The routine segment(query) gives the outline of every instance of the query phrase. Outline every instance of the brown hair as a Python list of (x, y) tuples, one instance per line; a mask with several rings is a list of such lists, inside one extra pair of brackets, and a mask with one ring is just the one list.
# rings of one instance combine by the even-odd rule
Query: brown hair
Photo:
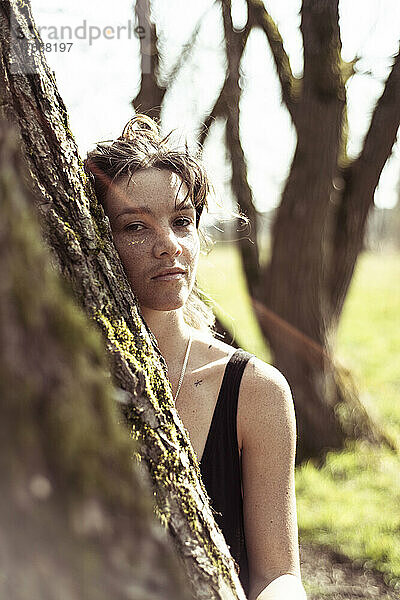
[[(203, 210), (207, 205), (207, 200), (211, 187), (204, 168), (198, 158), (191, 155), (186, 145), (185, 150), (171, 148), (168, 142), (171, 132), (167, 136), (162, 137), (157, 123), (147, 115), (137, 114), (125, 126), (121, 135), (117, 140), (105, 141), (96, 144), (96, 148), (88, 153), (84, 163), (85, 171), (93, 183), (97, 199), (106, 210), (106, 198), (110, 185), (120, 178), (127, 176), (131, 177), (137, 171), (152, 168), (157, 168), (171, 171), (178, 175), (188, 188), (187, 198), (189, 196), (196, 211), (196, 227), (199, 228), (200, 218)], [(195, 284), (184, 308), (184, 317), (187, 324), (197, 329), (204, 330), (210, 330), (215, 322), (215, 318), (211, 310), (204, 302), (202, 298), (203, 294)]]

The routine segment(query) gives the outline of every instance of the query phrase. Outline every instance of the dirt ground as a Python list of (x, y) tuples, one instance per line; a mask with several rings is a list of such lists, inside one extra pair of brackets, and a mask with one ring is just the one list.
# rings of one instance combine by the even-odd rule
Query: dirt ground
[(353, 600), (357, 599), (392, 600), (400, 600), (400, 588), (396, 590), (385, 583), (382, 574), (376, 571), (364, 569), (354, 565), (350, 560), (324, 548), (302, 544), (300, 550), (303, 582), (308, 593), (308, 600)]

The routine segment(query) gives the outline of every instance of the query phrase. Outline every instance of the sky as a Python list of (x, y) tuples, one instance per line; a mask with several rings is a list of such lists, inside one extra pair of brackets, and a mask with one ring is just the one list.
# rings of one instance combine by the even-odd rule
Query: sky
[[(42, 40), (49, 43), (47, 55), (69, 114), (71, 127), (83, 156), (97, 141), (119, 137), (125, 122), (134, 114), (129, 102), (138, 92), (140, 80), (139, 36), (133, 31), (135, 26), (132, 0), (68, 0), (32, 0), (33, 17), (41, 30)], [(198, 20), (201, 24), (195, 48), (165, 97), (162, 116), (164, 130), (176, 129), (174, 138), (178, 144), (195, 144), (195, 129), (215, 101), (223, 82), (225, 67), (221, 20), (216, 4), (210, 0), (153, 0), (152, 4), (163, 51), (162, 72), (167, 78)], [(281, 101), (280, 89), (268, 44), (261, 31), (255, 30), (250, 35), (242, 63), (241, 137), (247, 160), (249, 177), (257, 207), (261, 212), (276, 207), (291, 164), (296, 141), (296, 135), (287, 111)], [(348, 151), (351, 156), (358, 156), (375, 102), (379, 97), (397, 49), (400, 35), (400, 2), (396, 0), (339, 0), (343, 60), (349, 61), (356, 55), (362, 57), (347, 87), (349, 131)], [(278, 26), (295, 75), (300, 77), (302, 70), (302, 43), (300, 31), (300, 0), (265, 0), (265, 5)], [(230, 197), (229, 182), (230, 172), (223, 143), (223, 125), (218, 123), (213, 129), (204, 149), (204, 160), (222, 205)], [(398, 201), (400, 185), (400, 143), (397, 142), (382, 174), (375, 197), (375, 206), (390, 208)], [(233, 20), (238, 28), (244, 23), (244, 0), (233, 0)], [(71, 27), (72, 35), (69, 39), (67, 28), (61, 41), (61, 27)], [(67, 44), (62, 53), (62, 41)]]

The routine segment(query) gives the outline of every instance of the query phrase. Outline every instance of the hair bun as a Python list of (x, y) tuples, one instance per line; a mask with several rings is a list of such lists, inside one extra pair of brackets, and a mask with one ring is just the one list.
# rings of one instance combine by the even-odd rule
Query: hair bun
[(125, 126), (121, 135), (118, 139), (123, 140), (133, 140), (137, 139), (138, 135), (144, 135), (147, 137), (159, 140), (161, 136), (160, 135), (160, 130), (158, 125), (153, 119), (146, 115), (142, 114), (136, 114), (133, 118), (129, 120)]

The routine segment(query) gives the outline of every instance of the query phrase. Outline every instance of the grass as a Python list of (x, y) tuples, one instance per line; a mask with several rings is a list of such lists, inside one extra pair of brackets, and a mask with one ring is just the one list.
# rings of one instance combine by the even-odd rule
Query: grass
[(400, 543), (398, 535), (400, 531), (400, 507), (399, 457), (384, 449), (378, 450), (362, 443), (356, 443), (343, 452), (329, 453), (324, 467), (319, 470), (310, 462), (296, 470), (296, 486), (300, 534), (301, 540), (328, 546), (338, 552), (346, 555), (360, 565), (376, 568), (385, 574), (387, 582), (394, 584), (396, 579), (400, 580)]
[[(400, 457), (387, 450), (356, 442), (340, 452), (329, 452), (324, 466), (319, 469), (310, 461), (298, 468), (296, 474), (296, 483), (300, 539), (329, 547), (347, 556), (359, 564), (375, 568), (383, 572), (388, 583), (400, 583)], [(393, 439), (400, 441), (400, 375), (399, 371), (400, 341), (400, 254), (380, 255), (365, 253), (359, 259), (345, 305), (337, 335), (335, 353), (340, 362), (351, 370), (363, 401)], [(199, 283), (217, 302), (217, 314), (234, 331), (241, 346), (265, 360), (270, 362), (270, 354), (263, 342), (256, 322), (251, 313), (250, 303), (244, 282), (237, 249), (228, 246), (221, 246), (213, 249), (208, 257), (202, 257), (199, 273)]]
[(400, 395), (400, 370), (399, 366), (400, 344), (400, 253), (388, 256), (365, 254), (360, 257), (345, 306), (338, 332), (336, 354), (351, 370), (361, 391), (362, 397), (366, 405), (379, 414), (389, 428), (400, 435), (400, 407), (396, 401)]

